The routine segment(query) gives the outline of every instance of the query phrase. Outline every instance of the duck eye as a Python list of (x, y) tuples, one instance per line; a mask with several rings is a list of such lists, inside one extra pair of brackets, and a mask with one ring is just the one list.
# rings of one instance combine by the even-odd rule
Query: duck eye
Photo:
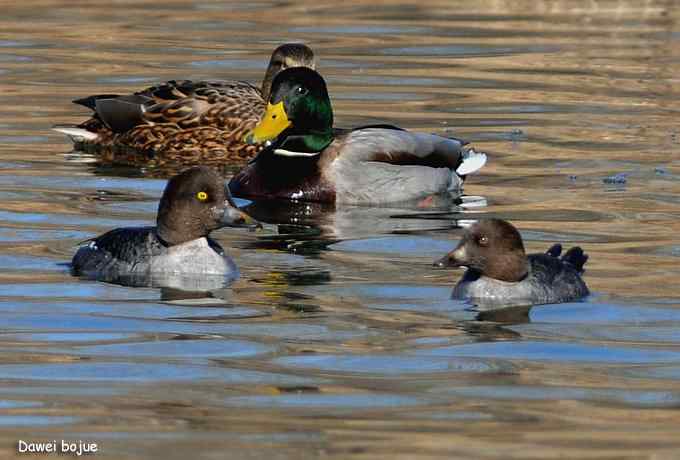
[(206, 192), (202, 191), (201, 191), (196, 194), (196, 198), (200, 201), (204, 201), (208, 199), (208, 195)]
[(478, 244), (482, 246), (487, 246), (488, 244), (488, 237), (483, 235), (478, 238)]
[(302, 86), (298, 86), (296, 89), (296, 93), (303, 96), (307, 94), (308, 94), (308, 89)]

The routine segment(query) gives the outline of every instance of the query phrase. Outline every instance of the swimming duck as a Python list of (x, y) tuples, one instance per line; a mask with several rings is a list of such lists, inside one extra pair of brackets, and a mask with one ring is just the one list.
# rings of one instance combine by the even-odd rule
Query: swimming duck
[(440, 267), (467, 267), (466, 272), (453, 289), (452, 298), (513, 305), (523, 304), (527, 305), (568, 302), (587, 296), (589, 291), (581, 276), (588, 257), (580, 247), (573, 247), (560, 257), (562, 250), (561, 244), (555, 244), (545, 253), (526, 255), (521, 235), (515, 227), (507, 221), (499, 219), (485, 219), (477, 222), (466, 229), (457, 247), (434, 264)]
[(428, 134), (411, 132), (390, 125), (377, 125), (351, 129), (334, 129), (332, 108), (324, 79), (310, 68), (297, 67), (284, 70), (275, 77), (267, 107), (262, 119), (246, 137), (247, 142), (257, 144), (268, 143), (265, 149), (230, 181), (229, 185), (233, 195), (254, 198), (282, 198), (303, 201), (373, 204), (408, 201), (444, 192), (461, 190), (464, 176), (481, 168), (486, 163), (486, 155), (467, 148), (463, 141)]
[(77, 276), (84, 276), (111, 282), (137, 275), (145, 276), (175, 274), (196, 276), (218, 275), (233, 279), (238, 276), (238, 270), (232, 259), (227, 256), (220, 245), (208, 236), (211, 231), (224, 226), (251, 226), (255, 222), (236, 207), (221, 177), (213, 170), (207, 167), (193, 167), (174, 177), (168, 181), (159, 204), (156, 226), (114, 229), (89, 241), (78, 249), (72, 260), (72, 273)]
[(243, 136), (257, 124), (264, 112), (274, 77), (283, 69), (296, 66), (314, 67), (314, 54), (310, 48), (302, 44), (284, 44), (274, 50), (260, 89), (244, 81), (169, 81), (129, 95), (96, 95), (72, 101), (95, 111), (91, 118), (76, 126), (55, 126), (54, 130), (68, 135), (74, 142), (76, 149), (98, 153), (109, 162), (158, 166), (169, 164), (205, 164), (220, 165), (226, 162), (243, 161), (251, 158), (261, 149), (261, 145), (244, 143)]

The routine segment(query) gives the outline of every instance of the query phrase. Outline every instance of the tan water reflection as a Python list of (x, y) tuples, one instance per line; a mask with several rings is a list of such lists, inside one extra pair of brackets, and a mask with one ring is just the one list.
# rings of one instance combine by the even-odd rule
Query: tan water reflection
[[(680, 396), (679, 181), (677, 116), (680, 30), (676, 5), (665, 1), (429, 2), (163, 2), (1, 2), (0, 33), (0, 458), (32, 458), (16, 452), (16, 440), (84, 439), (100, 443), (98, 458), (557, 458), (672, 458), (677, 455)], [(223, 231), (217, 234), (244, 274), (233, 286), (190, 300), (178, 301), (176, 292), (118, 287), (72, 279), (64, 266), (77, 242), (115, 226), (145, 224), (152, 219), (164, 181), (146, 177), (143, 171), (102, 167), (86, 156), (70, 156), (69, 141), (48, 130), (53, 123), (77, 123), (87, 114), (69, 100), (95, 93), (133, 91), (158, 81), (175, 78), (235, 78), (258, 82), (272, 47), (294, 39), (308, 42), (320, 56), (319, 67), (328, 81), (339, 126), (386, 121), (412, 129), (455, 134), (489, 152), (491, 159), (483, 173), (468, 180), (465, 193), (486, 198), (487, 207), (382, 210), (350, 209), (318, 216), (318, 234), (268, 225), (262, 233)], [(533, 308), (528, 318), (502, 318), (506, 323), (475, 321), (476, 313), (447, 299), (457, 272), (432, 271), (431, 261), (455, 244), (454, 218), (498, 214), (521, 227), (530, 250), (543, 250), (556, 241), (581, 244), (590, 255), (585, 279), (595, 295), (585, 303)], [(605, 183), (604, 179), (625, 172), (625, 183)]]

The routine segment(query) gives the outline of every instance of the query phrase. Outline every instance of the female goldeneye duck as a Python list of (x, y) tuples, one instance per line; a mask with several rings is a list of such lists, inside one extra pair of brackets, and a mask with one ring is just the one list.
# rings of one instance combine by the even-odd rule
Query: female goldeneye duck
[(238, 277), (238, 269), (219, 244), (207, 236), (211, 231), (224, 226), (249, 226), (255, 222), (236, 207), (223, 181), (215, 171), (206, 167), (195, 167), (185, 171), (169, 180), (159, 203), (156, 226), (115, 229), (91, 240), (77, 251), (72, 261), (72, 273), (77, 276), (83, 275), (106, 281), (112, 281), (138, 275), (222, 275), (232, 279)]
[(450, 266), (457, 267), (464, 266), (468, 269), (454, 288), (452, 298), (466, 300), (478, 300), (501, 304), (541, 304), (573, 301), (589, 294), (588, 288), (582, 279), (583, 267), (589, 257), (578, 247), (573, 247), (561, 257), (562, 245), (556, 244), (545, 253), (526, 255), (520, 234), (514, 226), (506, 221), (498, 219), (485, 219), (475, 223), (467, 229), (456, 248), (434, 264), (440, 267)]
[(252, 144), (265, 143), (265, 147), (252, 162), (231, 179), (229, 186), (234, 195), (252, 198), (285, 199), (309, 202), (368, 204), (403, 202), (416, 200), (432, 195), (453, 192), (460, 192), (465, 176), (480, 169), (486, 163), (486, 155), (472, 150), (462, 141), (430, 134), (411, 132), (390, 125), (377, 125), (352, 129), (337, 129), (333, 127), (333, 110), (324, 79), (310, 68), (295, 67), (284, 70), (275, 77), (266, 111), (259, 123), (244, 139)]

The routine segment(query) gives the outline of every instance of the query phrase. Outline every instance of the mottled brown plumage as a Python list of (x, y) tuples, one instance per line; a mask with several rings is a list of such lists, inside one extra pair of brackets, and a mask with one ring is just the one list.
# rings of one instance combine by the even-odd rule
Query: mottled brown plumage
[(126, 96), (110, 95), (97, 95), (73, 101), (94, 110), (94, 116), (77, 126), (59, 126), (54, 128), (71, 136), (75, 149), (99, 155), (105, 162), (148, 167), (178, 167), (193, 164), (221, 166), (233, 163), (242, 164), (256, 155), (261, 149), (261, 145), (249, 145), (243, 141), (244, 135), (255, 126), (263, 115), (273, 79), (284, 68), (302, 66), (314, 68), (314, 53), (304, 44), (286, 44), (277, 48), (273, 53), (261, 89), (243, 81), (169, 81)]

